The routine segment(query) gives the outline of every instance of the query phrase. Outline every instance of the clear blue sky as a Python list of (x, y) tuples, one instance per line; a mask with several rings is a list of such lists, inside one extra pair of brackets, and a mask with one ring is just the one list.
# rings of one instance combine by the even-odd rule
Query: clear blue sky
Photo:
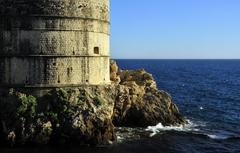
[(231, 58), (229, 59), (236, 58), (240, 59), (240, 0), (111, 0), (111, 54), (112, 58), (128, 58), (133, 59), (140, 58), (146, 59), (150, 58), (159, 59), (184, 59), (188, 58), (193, 59), (204, 59), (208, 58), (212, 59), (221, 58), (219, 59)]

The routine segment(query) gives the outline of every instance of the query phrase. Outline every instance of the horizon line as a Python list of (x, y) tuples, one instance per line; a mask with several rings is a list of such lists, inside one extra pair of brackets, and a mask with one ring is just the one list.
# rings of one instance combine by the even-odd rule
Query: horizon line
[(204, 58), (200, 59), (202, 58), (197, 59), (196, 57), (196, 59), (192, 58), (193, 59), (189, 58), (184, 59), (182, 58), (168, 58), (170, 59), (166, 58), (157, 58), (159, 59), (155, 58), (145, 58), (147, 59), (143, 58), (112, 58), (110, 59), (119, 60), (240, 60), (240, 58), (235, 58), (237, 59), (233, 58), (232, 59), (228, 58), (230, 59), (219, 58), (213, 59), (215, 58), (208, 58), (210, 59), (206, 58)]

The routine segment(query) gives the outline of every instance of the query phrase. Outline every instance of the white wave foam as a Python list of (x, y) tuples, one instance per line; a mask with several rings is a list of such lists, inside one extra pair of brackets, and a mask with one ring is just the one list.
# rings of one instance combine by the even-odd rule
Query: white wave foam
[(150, 137), (151, 137), (162, 131), (199, 131), (199, 129), (195, 128), (198, 126), (192, 122), (190, 120), (186, 121), (189, 123), (185, 125), (175, 126), (163, 126), (162, 123), (160, 123), (155, 126), (151, 126), (147, 127), (148, 128), (144, 130), (152, 132), (150, 135)]
[(230, 138), (229, 136), (217, 135), (211, 134), (207, 134), (208, 137), (212, 139), (220, 140), (224, 140)]
[(209, 138), (213, 139), (222, 140), (233, 138), (240, 138), (240, 135), (236, 133), (234, 133), (227, 131), (219, 131), (214, 133), (208, 133), (206, 134)]
[(157, 134), (163, 131), (174, 131), (187, 132), (191, 132), (191, 133), (203, 135), (209, 137), (210, 139), (223, 140), (227, 139), (232, 138), (240, 137), (240, 136), (233, 133), (228, 132), (224, 131), (208, 131), (200, 130), (199, 128), (206, 126), (202, 121), (200, 124), (200, 122), (196, 124), (197, 123), (194, 123), (189, 120), (187, 120), (188, 124), (184, 125), (176, 126), (164, 126), (160, 123), (155, 126), (150, 126), (145, 129), (145, 131), (147, 131), (151, 132), (150, 137), (152, 137)]
[(117, 135), (117, 141), (120, 142), (124, 141), (124, 137), (123, 137), (119, 135)]
[(142, 136), (140, 136), (142, 132), (143, 129), (139, 128), (135, 128), (123, 127), (117, 127), (119, 128), (115, 128), (117, 137), (117, 142), (120, 143), (121, 143), (127, 140), (127, 141), (132, 140), (137, 140)]

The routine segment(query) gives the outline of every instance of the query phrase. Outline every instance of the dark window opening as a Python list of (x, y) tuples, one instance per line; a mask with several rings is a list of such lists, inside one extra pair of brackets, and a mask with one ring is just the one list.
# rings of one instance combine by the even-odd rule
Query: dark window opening
[(99, 54), (99, 47), (94, 47), (94, 54)]
[(73, 70), (72, 66), (71, 68), (67, 68), (67, 74), (69, 77), (72, 72)]
[(56, 66), (56, 63), (53, 63), (53, 66)]
[(89, 81), (90, 80), (86, 80), (87, 84)]
[(67, 68), (67, 74), (69, 77), (70, 73), (70, 68)]
[(60, 76), (58, 76), (58, 83), (61, 83), (60, 78)]

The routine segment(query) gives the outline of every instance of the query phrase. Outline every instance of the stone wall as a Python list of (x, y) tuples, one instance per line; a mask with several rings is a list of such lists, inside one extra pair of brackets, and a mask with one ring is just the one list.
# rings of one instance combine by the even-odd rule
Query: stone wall
[(53, 87), (91, 84), (89, 85), (110, 84), (109, 63), (109, 37), (110, 31), (109, 24), (109, 0), (47, 0), (49, 1), (41, 0), (0, 0), (0, 85), (13, 87), (18, 86), (22, 87), (26, 86), (33, 87)]
[(27, 16), (39, 16), (60, 17), (76, 18), (95, 19), (100, 20), (109, 21), (109, 0), (16, 0), (1, 0), (0, 3), (0, 15)]
[(67, 56), (65, 57), (24, 57), (20, 58), (16, 57), (4, 58), (0, 58), (0, 72), (5, 75), (0, 75), (0, 84), (3, 86), (10, 86), (14, 87), (28, 86), (32, 87), (36, 86), (47, 87), (52, 87), (54, 86), (59, 87), (69, 85), (69, 86), (74, 85), (89, 84), (93, 85), (104, 84), (109, 80), (109, 72), (107, 67), (109, 66), (109, 61), (108, 57), (77, 57), (75, 56), (71, 57)]
[(95, 20), (91, 21), (90, 20), (70, 19), (54, 19), (36, 18), (30, 17), (25, 20), (5, 17), (7, 19), (5, 20), (1, 18), (0, 26), (2, 30), (0, 32), (0, 39), (1, 55), (16, 55), (20, 56), (33, 55), (90, 55), (94, 56), (94, 47), (99, 47), (100, 52), (98, 56), (100, 55), (107, 56), (109, 55), (109, 23), (104, 22)]

